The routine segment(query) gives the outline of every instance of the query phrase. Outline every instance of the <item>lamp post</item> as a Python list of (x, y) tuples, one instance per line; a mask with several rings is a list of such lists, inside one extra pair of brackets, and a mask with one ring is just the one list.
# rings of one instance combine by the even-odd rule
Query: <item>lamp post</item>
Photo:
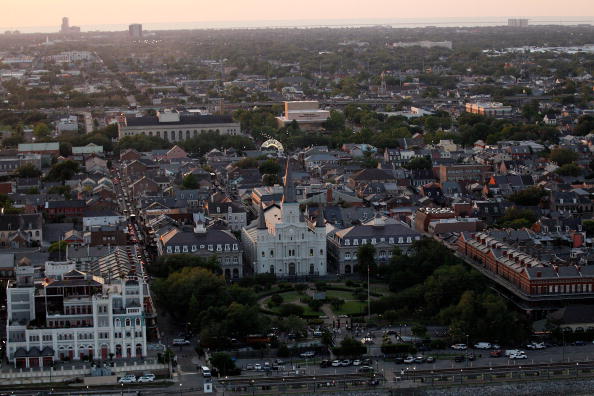
[(179, 386), (179, 392), (180, 396), (182, 396), (182, 383), (180, 383)]

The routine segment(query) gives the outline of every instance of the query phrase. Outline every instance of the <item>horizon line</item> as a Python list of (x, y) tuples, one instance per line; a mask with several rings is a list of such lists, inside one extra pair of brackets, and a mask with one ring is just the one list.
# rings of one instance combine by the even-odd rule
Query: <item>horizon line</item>
[[(365, 18), (361, 19), (353, 18), (301, 19), (240, 20), (157, 22), (140, 22), (93, 24), (78, 24), (74, 23), (70, 26), (76, 26), (81, 28), (81, 33), (108, 32), (118, 32), (125, 31), (130, 24), (138, 24), (154, 27), (144, 29), (148, 31), (197, 30), (252, 29), (339, 27), (401, 26), (412, 25), (419, 25), (415, 27), (429, 27), (437, 25), (445, 25), (452, 24), (454, 28), (459, 23), (464, 25), (478, 23), (477, 27), (499, 26), (498, 23), (505, 23), (509, 19), (528, 19), (530, 23), (541, 24), (594, 24), (594, 16), (533, 16), (529, 17), (521, 16), (488, 16), (484, 17), (476, 16), (474, 17), (405, 18)], [(60, 34), (60, 24), (55, 25), (10, 27), (0, 27), (0, 31), (12, 31), (29, 30), (25, 34)], [(34, 29), (56, 29), (51, 31), (30, 31)], [(183, 28), (179, 25), (206, 25)], [(223, 23), (228, 26), (216, 26)], [(170, 28), (175, 24), (179, 28)], [(283, 23), (275, 26), (274, 23)], [(342, 21), (350, 23), (338, 23)]]

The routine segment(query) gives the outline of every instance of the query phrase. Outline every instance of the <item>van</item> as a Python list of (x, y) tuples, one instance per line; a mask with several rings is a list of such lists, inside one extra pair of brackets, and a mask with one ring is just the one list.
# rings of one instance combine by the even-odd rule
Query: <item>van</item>
[(513, 349), (511, 350), (506, 350), (504, 354), (507, 358), (508, 356), (519, 354), (524, 352), (517, 349)]
[(476, 349), (490, 349), (492, 348), (492, 344), (488, 342), (480, 342), (474, 345), (475, 350)]
[(201, 369), (203, 377), (207, 378), (212, 376), (210, 368), (206, 366), (202, 366)]

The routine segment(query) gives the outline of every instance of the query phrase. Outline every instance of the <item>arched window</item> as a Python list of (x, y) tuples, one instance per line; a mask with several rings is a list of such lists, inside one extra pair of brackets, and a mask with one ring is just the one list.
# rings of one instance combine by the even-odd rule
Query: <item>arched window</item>
[(269, 271), (272, 275), (273, 273), (274, 275), (275, 271), (274, 265), (270, 265)]
[(135, 322), (135, 326), (139, 327), (140, 325), (141, 327), (141, 322), (140, 318), (136, 318)]
[(119, 318), (116, 318), (115, 321), (115, 327), (119, 327), (121, 326), (121, 322)]
[(128, 327), (132, 324), (131, 323), (130, 319), (126, 319), (125, 322), (125, 326)]

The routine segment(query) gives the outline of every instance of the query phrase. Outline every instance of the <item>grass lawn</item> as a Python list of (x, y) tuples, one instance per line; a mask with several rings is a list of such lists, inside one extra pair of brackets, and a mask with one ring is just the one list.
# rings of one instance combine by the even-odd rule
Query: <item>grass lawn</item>
[[(300, 299), (305, 296), (295, 291), (292, 291), (279, 294), (283, 297), (283, 304), (288, 303), (297, 304), (303, 307), (305, 315), (318, 316), (323, 315), (323, 313), (319, 311), (313, 311), (308, 305), (304, 305), (300, 304)], [(263, 300), (262, 305), (263, 306), (271, 311), (278, 313), (281, 307), (271, 307), (273, 308), (268, 307), (268, 302), (271, 298), (271, 295)]]
[(345, 291), (328, 290), (327, 292), (326, 290), (326, 297), (329, 298), (337, 298), (345, 300), (353, 300), (354, 298), (353, 293)]
[(339, 310), (333, 310), (335, 314), (340, 315), (347, 315), (360, 314), (365, 312), (367, 302), (355, 301), (346, 301)]

